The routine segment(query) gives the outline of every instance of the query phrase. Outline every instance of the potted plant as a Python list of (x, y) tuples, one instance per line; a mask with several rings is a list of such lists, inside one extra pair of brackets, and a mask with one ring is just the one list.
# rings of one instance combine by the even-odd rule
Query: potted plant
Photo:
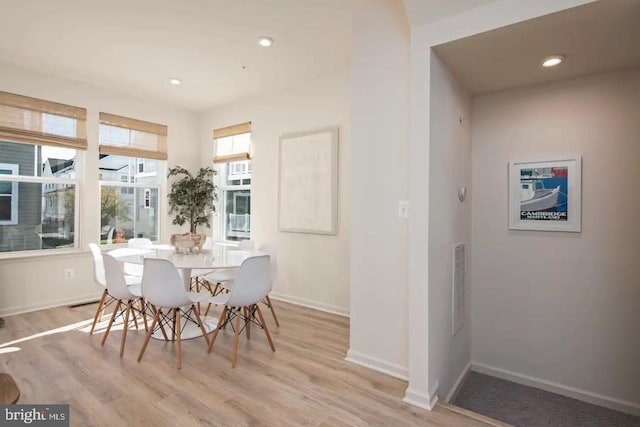
[(204, 234), (197, 234), (197, 226), (202, 225), (210, 226), (210, 218), (215, 209), (214, 203), (217, 199), (217, 188), (212, 179), (217, 172), (211, 167), (203, 167), (194, 175), (184, 168), (177, 166), (169, 169), (167, 177), (181, 177), (172, 182), (168, 196), (169, 214), (175, 215), (171, 223), (178, 225), (189, 224), (190, 232), (182, 235), (172, 235), (171, 240), (172, 245), (179, 247), (201, 247), (206, 238)]

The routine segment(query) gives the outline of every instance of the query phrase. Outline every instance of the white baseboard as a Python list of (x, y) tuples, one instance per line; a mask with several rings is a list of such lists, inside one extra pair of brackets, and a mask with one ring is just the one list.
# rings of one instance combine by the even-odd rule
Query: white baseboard
[(530, 386), (576, 399), (633, 415), (640, 416), (640, 404), (615, 398), (592, 392), (567, 386), (557, 383), (506, 370), (476, 362), (471, 362), (471, 370), (477, 372), (508, 380), (520, 384)]
[(33, 304), (3, 309), (0, 309), (0, 316), (8, 316), (26, 313), (46, 309), (62, 306), (81, 304), (91, 302), (97, 302), (100, 298), (101, 292), (95, 294), (78, 296), (72, 298), (68, 298), (57, 300), (50, 300), (37, 304)]
[(457, 391), (463, 382), (471, 368), (471, 362), (468, 362), (459, 375), (445, 399), (445, 403), (449, 403), (454, 397)]
[(349, 349), (345, 360), (349, 362), (399, 379), (406, 381), (408, 381), (408, 368), (399, 365), (393, 364), (377, 358), (369, 356), (359, 352)]
[(420, 407), (426, 409), (430, 411), (434, 408), (438, 401), (439, 381), (434, 386), (432, 391), (428, 394), (420, 393), (413, 389), (409, 388), (406, 391), (404, 396), (403, 401), (414, 406)]
[(272, 299), (281, 301), (289, 303), (330, 313), (346, 317), (349, 317), (349, 310), (341, 307), (328, 304), (321, 303), (303, 298), (282, 294), (276, 292), (272, 292), (268, 295)]

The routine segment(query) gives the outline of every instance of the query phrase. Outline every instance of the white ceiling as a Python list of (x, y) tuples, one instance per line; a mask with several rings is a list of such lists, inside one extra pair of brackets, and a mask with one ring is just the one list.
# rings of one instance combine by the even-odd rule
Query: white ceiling
[(467, 10), (475, 8), (498, 0), (403, 0), (404, 5), (407, 12), (408, 18), (412, 26), (418, 26), (461, 13)]
[[(472, 94), (478, 94), (547, 82), (617, 69), (640, 66), (640, 0), (602, 0), (599, 1), (447, 43), (434, 48), (435, 52), (449, 67)], [(542, 58), (559, 53), (566, 54), (566, 60), (558, 67), (546, 68), (541, 67)]]
[[(353, 11), (370, 0), (113, 0), (107, 2), (80, 0), (0, 0), (0, 60), (195, 111), (201, 111), (237, 100), (280, 90), (288, 85), (303, 84), (312, 77), (347, 69), (351, 54), (351, 23)], [(473, 93), (478, 94), (618, 68), (640, 65), (640, 0), (602, 0), (597, 2), (441, 45), (434, 49)], [(403, 0), (412, 27), (430, 22), (490, 3), (495, 0)], [(538, 63), (543, 56), (559, 52), (568, 54), (567, 61), (555, 69), (542, 69)], [(256, 43), (260, 35), (268, 35), (276, 41), (271, 48), (262, 48)], [(169, 77), (180, 77), (184, 84), (175, 87), (167, 82)]]
[[(302, 83), (311, 77), (344, 69), (349, 66), (352, 10), (367, 0), (114, 0), (104, 1), (82, 0), (0, 0), (0, 58), (5, 61), (65, 77), (198, 111), (246, 97), (276, 91), (288, 84)], [(275, 41), (271, 48), (262, 48), (257, 43), (258, 36), (271, 36)], [(169, 77), (178, 77), (184, 81), (180, 87), (168, 84)]]

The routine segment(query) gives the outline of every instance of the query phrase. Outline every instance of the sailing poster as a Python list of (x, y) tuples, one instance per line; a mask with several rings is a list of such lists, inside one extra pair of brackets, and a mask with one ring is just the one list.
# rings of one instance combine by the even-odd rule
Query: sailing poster
[(564, 231), (581, 232), (581, 161), (579, 157), (565, 159), (541, 161), (527, 161), (517, 162), (513, 161), (509, 163), (509, 228), (521, 230)]
[(567, 203), (568, 181), (568, 167), (547, 167), (545, 168), (524, 168), (520, 169), (520, 219), (524, 220), (539, 221), (568, 221)]

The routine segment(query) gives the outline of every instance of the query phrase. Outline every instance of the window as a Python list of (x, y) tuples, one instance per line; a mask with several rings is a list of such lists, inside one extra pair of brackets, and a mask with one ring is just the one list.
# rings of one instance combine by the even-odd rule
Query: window
[(108, 114), (100, 112), (100, 144), (99, 165), (101, 200), (101, 244), (122, 243), (133, 237), (145, 237), (154, 241), (158, 240), (159, 228), (159, 220), (158, 203), (164, 177), (165, 161), (167, 157), (166, 146), (167, 126)]
[[(14, 225), (18, 223), (18, 183), (16, 182), (0, 181), (0, 225)], [(18, 164), (12, 164), (0, 163), (0, 175), (18, 175)]]
[(147, 188), (145, 188), (144, 191), (144, 203), (143, 207), (147, 209), (149, 209), (151, 206), (151, 189)]
[(77, 248), (77, 237), (75, 233), (77, 226), (78, 193), (79, 151), (86, 150), (86, 113), (85, 109), (4, 92), (0, 92), (0, 252), (31, 251), (49, 249)]
[(251, 195), (251, 163), (249, 151), (251, 142), (250, 122), (243, 124), (214, 130), (215, 152), (214, 162), (218, 170), (219, 182), (221, 193), (221, 202), (218, 208), (221, 213), (221, 234), (223, 239), (234, 241), (250, 239)]

